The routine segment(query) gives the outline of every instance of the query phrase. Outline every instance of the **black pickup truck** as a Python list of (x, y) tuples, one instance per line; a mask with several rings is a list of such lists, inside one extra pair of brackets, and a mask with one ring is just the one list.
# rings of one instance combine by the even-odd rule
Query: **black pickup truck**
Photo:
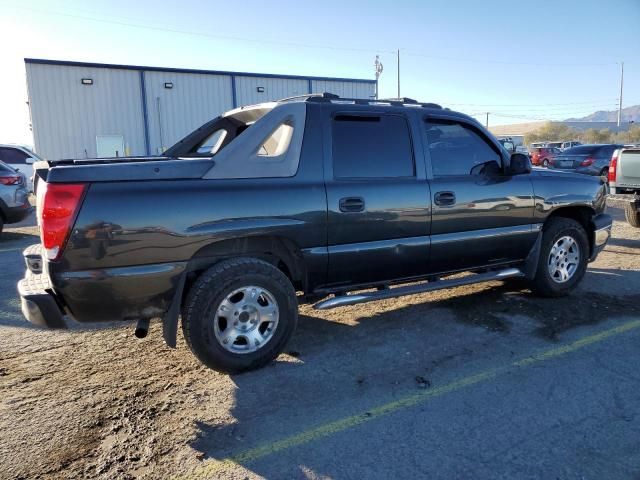
[(219, 371), (238, 372), (262, 366), (279, 354), (295, 330), (299, 301), (312, 301), (319, 310), (478, 282), (522, 277), (529, 280), (533, 291), (546, 296), (567, 295), (582, 279), (589, 261), (594, 259), (610, 237), (612, 218), (604, 213), (606, 190), (600, 178), (543, 170), (532, 171), (528, 156), (510, 153), (474, 119), (436, 105), (407, 99), (377, 100), (344, 99), (328, 93), (234, 109), (203, 125), (159, 157), (60, 161), (36, 165), (37, 210), (42, 242), (24, 251), (28, 270), (18, 286), (25, 318), (39, 325), (61, 329), (71, 321), (90, 322), (138, 320), (137, 335), (145, 336), (150, 319), (162, 319), (165, 343), (175, 347), (179, 317), (188, 346), (204, 364)]

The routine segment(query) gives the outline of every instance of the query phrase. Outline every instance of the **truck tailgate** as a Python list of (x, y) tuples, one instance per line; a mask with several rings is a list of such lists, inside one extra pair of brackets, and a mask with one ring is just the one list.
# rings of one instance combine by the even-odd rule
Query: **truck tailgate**
[(640, 149), (635, 150), (625, 149), (621, 151), (620, 157), (618, 160), (618, 171), (616, 181), (617, 187), (636, 187), (640, 186)]

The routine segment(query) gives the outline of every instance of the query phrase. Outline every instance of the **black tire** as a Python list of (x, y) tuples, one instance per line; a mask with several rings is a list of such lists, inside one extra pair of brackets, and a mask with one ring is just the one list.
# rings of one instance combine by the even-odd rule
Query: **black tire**
[[(238, 373), (258, 368), (268, 363), (281, 353), (295, 330), (298, 317), (298, 306), (295, 291), (287, 276), (271, 264), (255, 258), (236, 258), (220, 262), (202, 273), (190, 289), (182, 309), (182, 327), (184, 336), (191, 351), (205, 366), (224, 373)], [(263, 346), (252, 352), (236, 353), (228, 350), (218, 339), (214, 331), (214, 318), (220, 304), (233, 292), (247, 286), (255, 286), (265, 289), (272, 295), (278, 308), (278, 322), (271, 336)]]
[[(546, 297), (559, 297), (568, 295), (581, 281), (586, 271), (589, 254), (589, 243), (586, 231), (581, 224), (574, 220), (560, 217), (552, 217), (544, 225), (539, 259), (535, 278), (531, 282), (531, 288), (534, 293)], [(552, 248), (556, 242), (565, 236), (570, 237), (575, 241), (579, 248), (579, 259), (574, 272), (570, 278), (561, 284), (553, 279), (549, 271), (549, 261)]]
[(545, 158), (542, 163), (542, 165), (544, 168), (548, 168), (549, 164), (549, 160)]
[(0, 234), (2, 233), (4, 225), (4, 221), (2, 215), (0, 215)]
[(627, 221), (631, 226), (636, 228), (640, 228), (640, 213), (637, 209), (635, 203), (625, 203), (625, 216)]

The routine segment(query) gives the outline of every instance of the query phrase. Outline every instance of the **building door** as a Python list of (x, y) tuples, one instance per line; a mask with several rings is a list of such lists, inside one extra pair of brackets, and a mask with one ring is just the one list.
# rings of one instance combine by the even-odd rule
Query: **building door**
[(102, 158), (121, 157), (126, 156), (124, 144), (124, 137), (121, 135), (98, 135), (96, 138), (96, 144), (97, 158)]

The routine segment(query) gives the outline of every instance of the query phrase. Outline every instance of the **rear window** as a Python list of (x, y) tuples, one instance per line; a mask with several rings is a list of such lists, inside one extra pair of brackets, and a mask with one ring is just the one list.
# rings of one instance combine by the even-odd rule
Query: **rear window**
[(602, 147), (596, 146), (576, 146), (563, 151), (563, 154), (568, 155), (576, 155), (591, 154), (595, 152)]
[(1, 161), (0, 162), (0, 173), (15, 173), (15, 169), (6, 164)]

